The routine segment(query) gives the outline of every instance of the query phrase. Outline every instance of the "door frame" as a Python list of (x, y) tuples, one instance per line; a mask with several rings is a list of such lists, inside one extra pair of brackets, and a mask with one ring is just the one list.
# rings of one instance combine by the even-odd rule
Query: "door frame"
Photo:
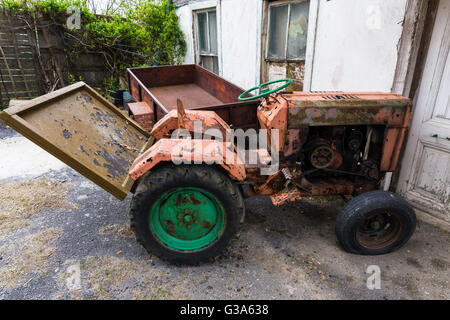
[[(422, 117), (416, 109), (416, 105), (419, 95), (419, 91), (424, 73), (425, 65), (427, 61), (429, 48), (433, 33), (440, 0), (409, 0), (407, 6), (404, 23), (404, 29), (400, 44), (398, 61), (393, 84), (392, 91), (410, 97), (413, 101), (412, 121), (417, 117)], [(406, 148), (408, 141), (408, 136), (402, 146), (401, 157), (391, 185), (388, 172), (384, 185), (385, 190), (390, 189), (402, 194), (407, 193), (409, 188), (405, 184), (413, 175), (413, 171), (420, 159), (415, 159), (410, 165), (410, 169), (402, 172), (401, 167), (402, 163), (412, 154), (406, 154)], [(443, 228), (450, 231), (450, 224), (444, 220), (437, 217), (440, 215), (433, 215), (434, 210), (418, 203), (414, 203), (417, 215), (423, 220), (430, 223), (438, 225)], [(433, 105), (434, 100), (433, 95), (430, 91), (426, 97), (425, 105), (424, 109), (428, 108)], [(429, 119), (431, 110), (428, 109), (424, 111), (422, 122)], [(413, 149), (415, 156), (422, 146), (418, 145)], [(435, 68), (438, 68), (439, 60), (437, 60)], [(426, 143), (435, 146), (432, 142)], [(442, 50), (444, 44), (439, 48)], [(435, 73), (433, 79), (437, 76)]]
[[(412, 117), (414, 117), (415, 105), (415, 96), (421, 80), (427, 56), (428, 49), (440, 0), (408, 0), (403, 21), (403, 29), (399, 44), (397, 64), (395, 72), (391, 92), (399, 94), (411, 98), (413, 101)], [(381, 185), (381, 189), (400, 192), (398, 185), (400, 173), (407, 141), (407, 135), (403, 144), (396, 172), (387, 172)]]
[[(310, 91), (311, 89), (314, 59), (317, 26), (320, 0), (310, 0), (310, 4), (308, 22), (308, 27), (307, 44), (305, 58), (305, 67), (303, 83), (303, 91)], [(266, 57), (268, 42), (268, 38), (270, 18), (270, 14), (269, 10), (271, 6), (282, 5), (288, 3), (292, 3), (292, 1), (284, 0), (280, 0), (275, 3), (270, 3), (266, 0), (262, 0), (262, 4), (261, 17), (260, 21), (261, 21), (259, 33), (260, 43), (260, 51), (258, 59), (258, 66), (257, 70), (260, 70), (259, 81), (261, 84), (267, 76), (267, 70), (265, 69)], [(302, 0), (307, 2), (308, 0)]]

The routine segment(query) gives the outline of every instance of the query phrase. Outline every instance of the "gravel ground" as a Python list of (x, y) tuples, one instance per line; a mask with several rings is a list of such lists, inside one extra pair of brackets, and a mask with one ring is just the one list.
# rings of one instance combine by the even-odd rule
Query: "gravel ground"
[[(128, 226), (128, 210), (131, 196), (121, 202), (64, 165), (60, 165), (51, 157), (0, 123), (0, 196), (3, 187), (17, 182), (17, 193), (21, 192), (24, 183), (30, 188), (35, 185), (26, 183), (45, 178), (45, 185), (60, 186), (63, 195), (59, 205), (53, 205), (31, 215), (20, 216), (27, 223), (0, 235), (0, 299), (450, 299), (450, 240), (449, 233), (421, 221), (412, 239), (399, 251), (388, 255), (372, 257), (348, 254), (339, 247), (334, 232), (334, 222), (337, 214), (344, 204), (341, 198), (307, 199), (275, 209), (267, 197), (258, 197), (246, 200), (247, 218), (239, 239), (233, 242), (227, 251), (214, 262), (195, 267), (173, 266), (149, 255), (136, 241)], [(381, 289), (369, 290), (366, 283), (369, 276), (366, 272), (369, 265), (378, 265), (381, 271)], [(8, 209), (0, 207), (0, 225), (7, 222)], [(10, 151), (12, 142), (17, 145), (18, 155)], [(16, 200), (8, 206), (18, 208), (23, 205)], [(7, 168), (6, 163), (14, 163), (14, 168)]]

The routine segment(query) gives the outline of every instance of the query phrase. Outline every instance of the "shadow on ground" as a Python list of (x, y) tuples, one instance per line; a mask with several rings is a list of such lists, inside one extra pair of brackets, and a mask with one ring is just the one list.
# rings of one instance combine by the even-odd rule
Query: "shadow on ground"
[[(428, 298), (449, 299), (449, 286), (449, 234), (428, 224), (420, 224), (416, 233), (407, 245), (398, 252), (383, 256), (368, 257), (349, 254), (341, 251), (334, 234), (335, 217), (344, 203), (341, 198), (308, 199), (276, 209), (265, 196), (246, 200), (247, 220), (239, 238), (214, 262), (195, 267), (173, 266), (149, 255), (135, 240), (128, 226), (128, 208), (130, 199), (120, 202), (67, 167), (62, 171), (47, 174), (46, 178), (68, 188), (66, 202), (61, 201), (62, 209), (54, 206), (29, 217), (27, 225), (7, 233), (0, 238), (0, 298), (5, 299), (174, 299), (182, 298), (205, 299), (396, 299)], [(369, 291), (366, 285), (368, 265), (380, 265), (382, 273), (382, 289)]]

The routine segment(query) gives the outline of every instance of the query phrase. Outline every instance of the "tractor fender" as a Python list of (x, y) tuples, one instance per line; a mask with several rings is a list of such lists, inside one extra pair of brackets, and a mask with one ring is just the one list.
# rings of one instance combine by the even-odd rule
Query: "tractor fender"
[(177, 139), (160, 139), (153, 146), (135, 160), (129, 171), (130, 177), (135, 181), (153, 168), (158, 164), (162, 162), (171, 162), (175, 164), (218, 164), (226, 171), (232, 180), (241, 181), (245, 180), (246, 176), (244, 162), (241, 160), (232, 143), (215, 140)]
[(201, 124), (200, 129), (202, 133), (209, 129), (216, 129), (221, 131), (223, 141), (225, 140), (230, 130), (231, 130), (228, 124), (214, 111), (190, 110), (185, 110), (181, 107), (177, 110), (172, 110), (159, 121), (155, 125), (150, 134), (158, 140), (165, 138), (169, 138), (172, 131), (178, 129), (185, 129), (191, 132), (195, 132), (195, 123), (197, 122)]

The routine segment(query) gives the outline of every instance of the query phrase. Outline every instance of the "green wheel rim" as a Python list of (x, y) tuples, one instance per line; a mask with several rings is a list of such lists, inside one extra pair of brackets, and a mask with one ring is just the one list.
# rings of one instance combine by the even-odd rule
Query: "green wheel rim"
[(156, 202), (150, 210), (149, 223), (150, 228), (157, 240), (170, 249), (178, 251), (197, 251), (209, 246), (217, 240), (223, 232), (225, 225), (225, 219), (224, 210), (218, 199), (210, 193), (202, 189), (190, 187), (183, 187), (164, 193)]

